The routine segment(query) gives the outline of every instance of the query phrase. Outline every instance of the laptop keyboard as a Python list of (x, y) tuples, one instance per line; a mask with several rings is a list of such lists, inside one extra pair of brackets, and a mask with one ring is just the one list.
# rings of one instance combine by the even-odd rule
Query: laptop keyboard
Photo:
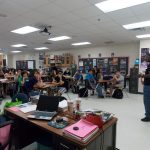
[(38, 116), (41, 117), (39, 116), (48, 117), (52, 117), (56, 115), (58, 113), (56, 112), (52, 112), (40, 111), (36, 111), (32, 113), (32, 115), (36, 115), (38, 118)]

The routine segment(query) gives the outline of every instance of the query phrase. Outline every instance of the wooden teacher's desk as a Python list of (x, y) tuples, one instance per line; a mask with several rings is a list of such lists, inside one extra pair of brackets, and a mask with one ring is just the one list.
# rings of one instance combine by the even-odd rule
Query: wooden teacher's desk
[[(53, 144), (54, 150), (99, 150), (102, 146), (104, 150), (113, 150), (116, 146), (116, 130), (117, 118), (114, 118), (105, 124), (101, 130), (96, 134), (88, 141), (85, 143), (66, 137), (63, 133), (63, 129), (57, 129), (50, 126), (49, 126), (47, 121), (35, 120), (27, 119), (27, 117), (28, 113), (24, 113), (20, 111), (13, 111), (8, 108), (6, 109), (5, 110), (5, 114), (14, 120), (14, 125), (15, 131), (14, 133), (16, 138), (15, 139), (18, 150), (19, 149), (34, 141), (34, 138), (38, 136), (41, 137), (40, 133), (52, 135), (53, 139), (51, 142), (53, 141)], [(71, 124), (75, 122), (73, 119), (68, 118), (69, 124)]]

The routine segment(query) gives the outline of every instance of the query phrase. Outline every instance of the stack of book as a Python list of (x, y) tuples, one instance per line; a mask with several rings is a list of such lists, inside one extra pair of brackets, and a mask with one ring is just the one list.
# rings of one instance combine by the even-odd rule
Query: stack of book
[(68, 137), (72, 138), (81, 142), (85, 143), (96, 134), (99, 130), (98, 126), (93, 124), (93, 123), (87, 121), (83, 119), (80, 120), (74, 124), (73, 124), (69, 126), (64, 129), (64, 135)]

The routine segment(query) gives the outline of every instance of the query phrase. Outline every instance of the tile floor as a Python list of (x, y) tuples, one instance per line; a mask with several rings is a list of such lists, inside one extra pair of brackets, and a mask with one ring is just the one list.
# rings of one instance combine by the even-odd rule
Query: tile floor
[[(149, 143), (150, 135), (150, 122), (148, 123), (141, 122), (140, 120), (144, 115), (143, 96), (144, 95), (136, 94), (128, 94), (128, 98), (125, 94), (125, 97), (121, 100), (109, 98), (102, 99), (98, 99), (96, 95), (92, 96), (90, 96), (87, 98), (82, 98), (82, 109), (92, 108), (96, 108), (98, 109), (107, 111), (116, 114), (114, 115), (118, 118), (117, 131), (117, 147), (121, 150), (150, 150), (150, 141)], [(77, 98), (76, 94), (69, 93), (69, 97), (73, 100)], [(0, 107), (1, 109), (4, 104), (1, 104)], [(63, 95), (67, 98), (67, 94)]]

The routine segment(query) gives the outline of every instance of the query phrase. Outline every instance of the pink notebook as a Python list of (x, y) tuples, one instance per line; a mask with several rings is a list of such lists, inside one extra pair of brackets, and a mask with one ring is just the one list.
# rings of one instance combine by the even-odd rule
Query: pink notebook
[[(98, 128), (98, 126), (93, 124), (92, 123), (87, 121), (83, 119), (81, 119), (81, 120), (77, 122), (74, 124), (72, 124), (72, 125), (65, 128), (64, 131), (65, 132), (68, 134), (69, 133), (81, 138), (84, 138), (94, 131)], [(79, 129), (75, 130), (73, 129), (77, 127), (77, 128)]]

